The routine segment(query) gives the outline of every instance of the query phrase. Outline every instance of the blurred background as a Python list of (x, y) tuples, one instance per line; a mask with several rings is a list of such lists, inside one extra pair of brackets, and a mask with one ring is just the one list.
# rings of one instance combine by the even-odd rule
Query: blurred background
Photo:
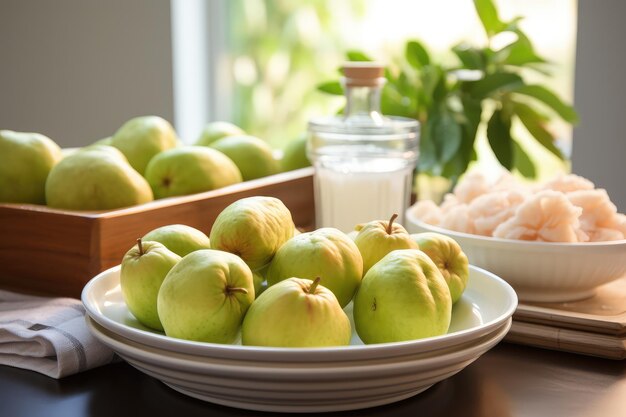
[[(172, 121), (182, 141), (193, 144), (207, 121), (230, 120), (278, 149), (304, 132), (309, 117), (336, 113), (343, 105), (342, 98), (321, 93), (316, 87), (323, 82), (339, 78), (337, 70), (350, 50), (359, 50), (382, 62), (393, 62), (401, 56), (406, 40), (419, 39), (441, 63), (453, 59), (449, 49), (458, 43), (481, 44), (486, 40), (471, 0), (410, 1), (392, 0), (301, 1), (273, 0), (112, 0), (105, 2), (94, 0), (1, 0), (0, 5), (0, 128), (43, 133), (64, 147), (82, 146), (113, 134), (122, 123), (134, 116), (156, 114)], [(550, 128), (571, 163), (561, 161), (531, 140), (522, 142), (538, 167), (539, 177), (570, 170), (591, 179), (599, 187), (606, 188), (620, 211), (626, 211), (625, 167), (626, 145), (622, 132), (624, 86), (621, 75), (626, 59), (622, 42), (626, 34), (620, 18), (626, 14), (626, 2), (615, 0), (596, 2), (588, 0), (496, 0), (502, 19), (524, 16), (520, 24), (538, 52), (551, 61), (551, 74), (548, 86), (578, 111), (580, 122), (574, 128), (555, 119)], [(498, 164), (483, 138), (478, 140), (479, 164), (488, 169)]]

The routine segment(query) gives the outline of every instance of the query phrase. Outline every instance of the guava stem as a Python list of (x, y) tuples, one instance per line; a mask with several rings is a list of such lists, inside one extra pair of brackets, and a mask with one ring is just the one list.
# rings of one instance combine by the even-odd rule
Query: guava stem
[(248, 292), (246, 288), (240, 287), (227, 287), (226, 290), (228, 294), (232, 293), (237, 292), (245, 294), (248, 294)]
[(139, 248), (139, 254), (140, 256), (144, 255), (145, 252), (144, 252), (142, 244), (142, 240), (143, 239), (139, 238), (137, 240), (138, 250)]
[(309, 294), (314, 294), (316, 288), (321, 280), (321, 278), (317, 276), (309, 288), (308, 291)]
[(390, 219), (388, 223), (387, 229), (386, 230), (387, 234), (391, 234), (392, 232), (392, 226), (394, 221), (398, 216), (397, 212), (396, 214), (395, 212)]

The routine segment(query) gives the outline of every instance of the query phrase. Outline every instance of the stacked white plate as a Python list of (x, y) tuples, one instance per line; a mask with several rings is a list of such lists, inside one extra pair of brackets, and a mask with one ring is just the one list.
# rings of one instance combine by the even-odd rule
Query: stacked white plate
[[(119, 266), (99, 274), (87, 284), (83, 291), (82, 299), (88, 313), (87, 323), (94, 336), (139, 370), (160, 380), (174, 389), (190, 396), (214, 403), (252, 410), (282, 412), (318, 412), (357, 409), (390, 403), (418, 394), (436, 383), (457, 373), (495, 345), (505, 336), (511, 325), (511, 317), (517, 305), (516, 293), (507, 283), (487, 271), (471, 266), (468, 286), (462, 298), (454, 306), (450, 330), (447, 335), (405, 342), (364, 345), (354, 332), (350, 346), (327, 348), (273, 348), (203, 343), (171, 338), (146, 328), (136, 321), (126, 307), (119, 289)], [(345, 311), (352, 317), (350, 304)]]

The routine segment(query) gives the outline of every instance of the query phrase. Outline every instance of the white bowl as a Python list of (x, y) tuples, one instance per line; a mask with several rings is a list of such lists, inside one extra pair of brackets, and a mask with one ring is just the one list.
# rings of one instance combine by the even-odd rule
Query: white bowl
[[(393, 402), (419, 393), (433, 384), (458, 372), (502, 339), (510, 327), (511, 317), (517, 305), (516, 293), (506, 282), (486, 271), (471, 266), (468, 286), (462, 298), (455, 304), (449, 333), (441, 336), (405, 342), (363, 345), (355, 331), (350, 346), (326, 348), (273, 348), (203, 343), (171, 338), (143, 327), (132, 317), (123, 300), (119, 286), (119, 266), (98, 275), (85, 286), (81, 297), (89, 315), (88, 322), (93, 334), (138, 369), (161, 380), (178, 391), (208, 401), (235, 407), (266, 411), (303, 412), (334, 411), (363, 408)], [(352, 316), (348, 306), (345, 311)]]
[(410, 209), (406, 213), (406, 228), (410, 233), (435, 232), (450, 236), (459, 243), (471, 263), (494, 273), (511, 284), (516, 291), (521, 301), (547, 302), (559, 302), (572, 301), (587, 298), (593, 295), (597, 287), (620, 278), (626, 274), (626, 240), (584, 243), (563, 243), (539, 242), (505, 239), (462, 233), (430, 225), (417, 219)]

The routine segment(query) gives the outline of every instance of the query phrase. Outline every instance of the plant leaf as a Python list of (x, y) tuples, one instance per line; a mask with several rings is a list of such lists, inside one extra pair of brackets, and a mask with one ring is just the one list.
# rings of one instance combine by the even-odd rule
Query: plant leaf
[(422, 82), (424, 87), (424, 91), (426, 95), (430, 96), (431, 100), (431, 107), (441, 111), (441, 105), (449, 95), (448, 85), (445, 71), (441, 66), (435, 65), (430, 65), (423, 68), (422, 75)]
[(518, 39), (500, 50), (496, 52), (496, 59), (503, 64), (506, 65), (522, 66), (527, 64), (546, 63), (547, 61), (543, 58), (537, 55), (531, 42), (525, 34), (520, 30), (513, 31), (517, 34)]
[(467, 46), (463, 44), (460, 44), (453, 47), (453, 51), (461, 62), (464, 68), (469, 69), (478, 69), (483, 70), (485, 67), (485, 61), (483, 55), (479, 49), (473, 48)]
[(318, 90), (329, 94), (338, 95), (344, 95), (343, 87), (342, 86), (339, 81), (331, 81), (319, 84), (318, 84), (317, 88)]
[(351, 61), (373, 61), (371, 58), (364, 53), (360, 51), (356, 51), (352, 50), (354, 51), (348, 51), (346, 54), (348, 60)]
[(407, 117), (418, 118), (417, 115), (418, 88), (415, 82), (410, 80), (405, 72), (401, 72), (396, 80), (393, 80), (387, 84), (392, 84), (394, 87), (402, 97), (402, 105), (408, 107), (408, 113)]
[(446, 98), (448, 94), (448, 88), (445, 75), (441, 74), (440, 75), (439, 79), (432, 93), (434, 102), (443, 102)]
[(474, 5), (480, 20), (488, 37), (490, 37), (502, 31), (507, 26), (499, 19), (498, 12), (492, 0), (474, 0)]
[(562, 160), (565, 159), (563, 153), (554, 145), (554, 137), (544, 126), (544, 122), (545, 118), (526, 104), (518, 102), (514, 102), (513, 109), (516, 115), (532, 136), (545, 148)]
[(510, 21), (505, 23), (503, 28), (502, 28), (501, 32), (508, 31), (514, 32), (520, 29), (518, 23), (524, 18), (521, 16), (517, 16)]
[(438, 67), (434, 66), (428, 66), (424, 67), (421, 73), (421, 81), (423, 92), (423, 98), (426, 105), (430, 106), (430, 104), (433, 100), (433, 97), (435, 89), (440, 82), (443, 75), (442, 71)]
[(389, 81), (394, 84), (403, 95), (408, 96), (406, 95), (413, 96), (417, 93), (416, 85), (410, 80), (405, 72), (401, 72), (398, 77), (394, 80)]
[(473, 96), (479, 99), (481, 99), (499, 92), (510, 91), (523, 85), (524, 83), (521, 77), (515, 73), (501, 72), (495, 72), (497, 73), (488, 74), (481, 80), (466, 83), (468, 86), (468, 92)]
[(453, 181), (456, 181), (467, 169), (470, 163), (475, 155), (473, 147), (474, 147), (475, 135), (467, 134), (468, 130), (463, 125), (462, 134), (462, 139), (459, 148), (455, 154), (444, 166), (442, 172), (442, 176), (449, 178)]
[(393, 82), (395, 77), (389, 67), (385, 67), (384, 70), (384, 76), (388, 81), (389, 82)]
[(405, 57), (408, 63), (415, 68), (418, 69), (430, 64), (430, 59), (429, 55), (427, 51), (422, 44), (417, 41), (413, 40), (408, 42), (405, 49)]
[(381, 98), (381, 110), (383, 114), (407, 117), (414, 117), (410, 107), (411, 101), (402, 95), (393, 84), (389, 83), (383, 87)]
[[(444, 165), (441, 171), (441, 176), (448, 178), (454, 182), (466, 171), (469, 165), (471, 157), (471, 153), (464, 153), (460, 151), (455, 154), (453, 158)], [(464, 147), (462, 142), (462, 147)]]
[(431, 137), (431, 128), (430, 128), (432, 117), (422, 126), (419, 147), (420, 152), (417, 165), (420, 172), (435, 174), (434, 169), (437, 165), (437, 160), (436, 149)]
[(475, 138), (478, 127), (481, 123), (482, 109), (482, 103), (480, 100), (476, 100), (470, 97), (464, 95), (461, 99), (463, 106), (463, 113), (466, 119), (465, 126), (468, 136)]
[(529, 156), (524, 149), (520, 146), (518, 142), (514, 140), (513, 142), (514, 154), (514, 166), (524, 177), (533, 179), (536, 178), (536, 168), (534, 164)]
[(547, 77), (551, 77), (552, 73), (549, 68), (546, 67), (545, 64), (539, 63), (530, 63), (526, 65), (523, 67), (530, 69), (539, 73)]
[(461, 117), (462, 139), (459, 148), (453, 158), (445, 164), (442, 173), (443, 176), (449, 178), (454, 182), (466, 171), (468, 166), (471, 161), (476, 159), (476, 153), (474, 149), (474, 145), (476, 137), (476, 133), (481, 122), (482, 108), (482, 102), (467, 95), (461, 95), (462, 111), (457, 116)]
[(511, 136), (511, 120), (502, 112), (504, 111), (498, 109), (494, 111), (488, 123), (487, 130), (487, 135), (488, 141), (496, 157), (502, 166), (510, 170), (513, 166), (513, 140)]
[(564, 103), (555, 93), (543, 86), (534, 84), (532, 85), (524, 85), (514, 90), (515, 93), (522, 94), (537, 99), (552, 109), (564, 120), (570, 123), (578, 123), (578, 115), (573, 107)]
[(459, 149), (462, 141), (462, 130), (458, 123), (447, 108), (443, 107), (432, 120), (432, 125), (431, 136), (437, 152), (437, 159), (442, 165), (451, 160)]

